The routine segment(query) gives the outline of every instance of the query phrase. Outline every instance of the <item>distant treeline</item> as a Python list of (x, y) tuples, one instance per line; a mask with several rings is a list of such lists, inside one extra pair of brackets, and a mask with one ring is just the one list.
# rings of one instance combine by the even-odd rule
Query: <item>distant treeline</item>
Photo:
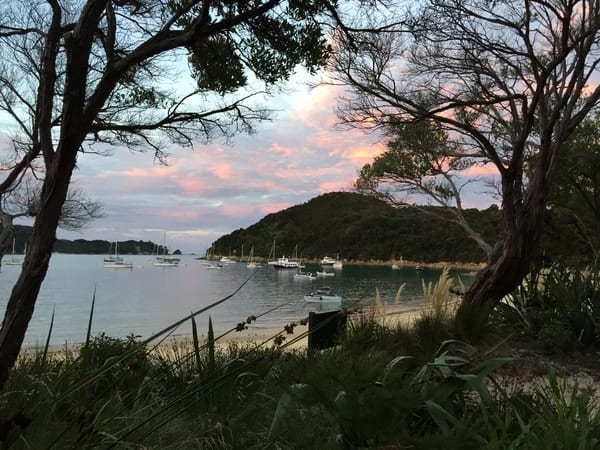
[[(241, 256), (242, 248), (246, 256), (252, 247), (256, 256), (268, 257), (275, 240), (277, 256), (291, 256), (297, 244), (299, 258), (312, 259), (338, 255), (345, 260), (371, 261), (376, 260), (405, 260), (425, 262), (485, 262), (485, 254), (465, 233), (458, 225), (436, 217), (430, 213), (444, 213), (439, 207), (425, 207), (426, 213), (410, 207), (395, 208), (377, 199), (355, 193), (337, 192), (322, 195), (307, 202), (267, 216), (255, 224), (245, 229), (239, 229), (213, 242), (214, 254)], [(577, 241), (572, 226), (549, 217), (543, 253), (547, 257), (569, 256), (576, 257), (585, 253), (584, 244)], [(489, 243), (495, 243), (501, 232), (502, 213), (495, 205), (485, 210), (469, 209), (464, 212), (473, 229), (477, 230)]]
[[(59, 253), (80, 254), (108, 254), (114, 252), (114, 243), (103, 240), (92, 240), (78, 239), (74, 240), (56, 239), (54, 246), (54, 251)], [(119, 254), (152, 254), (157, 252), (156, 244), (150, 241), (139, 241), (130, 240), (126, 241), (119, 241), (118, 246), (118, 250)], [(31, 227), (17, 225), (15, 228), (15, 249), (16, 253), (22, 253), (26, 242), (31, 232)], [(158, 253), (163, 253), (163, 248), (159, 245)]]

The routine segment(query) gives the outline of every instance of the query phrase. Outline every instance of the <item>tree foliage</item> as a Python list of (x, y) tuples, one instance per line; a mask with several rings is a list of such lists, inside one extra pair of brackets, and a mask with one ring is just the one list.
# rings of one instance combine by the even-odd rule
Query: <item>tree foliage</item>
[(382, 199), (395, 206), (416, 206), (418, 201), (428, 200), (443, 208), (420, 208), (423, 213), (433, 214), (458, 224), (481, 248), (488, 256), (493, 249), (471, 223), (465, 217), (461, 192), (465, 186), (476, 181), (476, 178), (461, 178), (461, 173), (473, 165), (473, 161), (461, 155), (460, 147), (449, 139), (448, 133), (436, 122), (426, 119), (407, 123), (391, 121), (386, 130), (388, 136), (386, 152), (374, 158), (373, 163), (364, 165), (355, 184), (356, 190)]
[[(356, 20), (359, 27), (338, 34), (336, 57), (331, 64), (333, 82), (349, 86), (353, 94), (343, 98), (338, 110), (342, 121), (351, 126), (388, 130), (398, 123), (410, 124), (425, 120), (434, 123), (447, 133), (449, 143), (458, 149), (466, 167), (473, 164), (489, 164), (497, 171), (502, 199), (502, 237), (492, 247), (486, 268), (482, 269), (465, 295), (459, 314), (479, 318), (519, 284), (538, 255), (546, 216), (546, 202), (557, 171), (563, 146), (578, 125), (597, 104), (600, 97), (600, 86), (590, 84), (600, 62), (600, 3), (596, 0), (560, 0), (549, 2), (534, 0), (512, 0), (501, 2), (482, 0), (428, 0), (410, 5), (382, 2), (387, 7), (378, 14), (365, 14)], [(425, 149), (416, 148), (426, 157)]]
[[(560, 155), (559, 170), (550, 194), (549, 203), (554, 220), (570, 223), (577, 231), (575, 238), (584, 245), (590, 256), (589, 260), (598, 260), (600, 253), (600, 237), (598, 233), (600, 226), (600, 164), (600, 117), (597, 113), (594, 117), (588, 119), (580, 124), (564, 147)], [(572, 245), (576, 242), (571, 241), (566, 245)]]
[[(12, 152), (1, 165), (0, 196), (14, 189), (26, 171), (33, 171), (42, 182), (37, 212), (22, 272), (11, 293), (0, 334), (0, 387), (4, 384), (10, 367), (14, 364), (35, 305), (36, 297), (47, 270), (57, 227), (77, 160), (87, 152), (106, 153), (108, 146), (151, 152), (162, 162), (167, 155), (167, 142), (190, 147), (218, 137), (227, 138), (240, 131), (252, 131), (253, 121), (269, 118), (269, 110), (259, 105), (255, 98), (290, 76), (298, 63), (312, 71), (324, 63), (330, 52), (319, 16), (334, 5), (323, 0), (147, 0), (43, 0), (37, 1), (13, 0), (0, 4), (0, 111), (11, 120)], [(183, 82), (193, 77), (196, 86)]]

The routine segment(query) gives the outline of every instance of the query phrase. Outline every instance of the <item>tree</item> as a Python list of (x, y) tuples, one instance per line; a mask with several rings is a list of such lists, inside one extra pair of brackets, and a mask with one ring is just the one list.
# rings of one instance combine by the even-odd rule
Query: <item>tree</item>
[[(474, 229), (465, 217), (461, 192), (467, 185), (478, 181), (473, 178), (461, 179), (461, 172), (475, 164), (472, 159), (463, 157), (460, 148), (454, 143), (450, 141), (448, 135), (438, 123), (426, 119), (414, 123), (390, 122), (386, 130), (388, 137), (386, 151), (374, 159), (373, 163), (364, 165), (355, 184), (355, 188), (360, 192), (377, 197), (395, 206), (412, 206), (423, 212), (455, 223), (462, 227), (469, 237), (474, 240), (489, 258), (492, 253), (492, 246)], [(443, 208), (437, 209), (420, 207), (414, 201), (416, 196), (424, 196)]]
[(588, 250), (592, 260), (597, 261), (600, 256), (600, 240), (597, 232), (600, 228), (600, 173), (598, 169), (600, 165), (600, 116), (597, 112), (594, 117), (584, 120), (577, 128), (565, 145), (559, 156), (559, 168), (555, 182), (550, 192), (549, 206), (554, 214), (563, 214), (567, 215), (577, 231), (578, 236), (584, 243)]
[[(339, 113), (343, 122), (351, 126), (389, 130), (398, 124), (411, 124), (426, 120), (447, 133), (449, 148), (461, 150), (457, 157), (467, 164), (490, 164), (498, 172), (502, 200), (503, 234), (489, 254), (488, 263), (478, 274), (465, 294), (458, 315), (465, 320), (478, 320), (521, 282), (539, 252), (549, 191), (553, 183), (565, 141), (598, 102), (600, 87), (591, 84), (600, 62), (600, 3), (596, 0), (513, 0), (498, 2), (483, 0), (425, 0), (401, 12), (396, 4), (376, 15), (362, 15), (360, 24), (363, 31), (346, 30), (338, 34), (337, 55), (331, 66), (333, 81), (351, 88), (353, 94), (340, 102)], [(426, 149), (412, 149), (416, 158), (427, 156)]]
[[(11, 293), (0, 332), (0, 388), (4, 385), (10, 369), (17, 358), (41, 284), (47, 271), (56, 230), (77, 159), (87, 152), (101, 152), (113, 144), (138, 150), (151, 149), (157, 158), (164, 159), (166, 142), (189, 146), (221, 136), (226, 138), (239, 131), (251, 131), (252, 121), (268, 118), (268, 111), (251, 103), (255, 96), (288, 77), (299, 63), (312, 72), (324, 63), (330, 52), (318, 20), (325, 2), (314, 0), (89, 0), (41, 0), (35, 1), (13, 0), (0, 5), (0, 109), (12, 119), (14, 159), (7, 167), (0, 182), (0, 194), (15, 188), (25, 171), (37, 164), (43, 172), (43, 181), (36, 215), (22, 272)], [(196, 88), (184, 93), (176, 81), (190, 75), (196, 80)], [(265, 90), (251, 90), (250, 78), (264, 84)], [(177, 63), (187, 56), (187, 66)]]

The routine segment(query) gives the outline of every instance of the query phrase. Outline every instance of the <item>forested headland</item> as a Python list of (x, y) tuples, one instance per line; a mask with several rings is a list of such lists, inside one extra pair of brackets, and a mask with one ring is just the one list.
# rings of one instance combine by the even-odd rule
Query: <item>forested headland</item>
[[(108, 254), (114, 252), (114, 243), (104, 240), (92, 240), (78, 239), (74, 240), (56, 239), (53, 250), (53, 252), (75, 254)], [(142, 241), (129, 240), (125, 241), (119, 241), (118, 246), (119, 254), (152, 254), (157, 252), (157, 248), (157, 244), (151, 241)], [(26, 242), (31, 232), (31, 227), (25, 226), (15, 225), (15, 253), (23, 253)], [(163, 247), (159, 245), (158, 250), (162, 254)]]

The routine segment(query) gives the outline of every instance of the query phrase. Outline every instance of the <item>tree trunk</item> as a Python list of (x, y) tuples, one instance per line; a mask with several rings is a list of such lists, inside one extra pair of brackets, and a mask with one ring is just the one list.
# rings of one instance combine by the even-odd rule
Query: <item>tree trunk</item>
[(528, 202), (512, 217), (506, 227), (506, 237), (493, 251), (486, 266), (478, 272), (473, 282), (466, 292), (457, 312), (457, 319), (464, 327), (486, 320), (491, 310), (508, 294), (518, 287), (529, 272), (538, 255), (544, 226), (545, 215), (544, 202), (542, 196), (533, 196), (534, 201)]
[(0, 333), (0, 391), (8, 379), (10, 369), (14, 366), (18, 356), (32, 315), (39, 290), (47, 272), (62, 206), (65, 200), (76, 157), (76, 151), (72, 151), (67, 157), (56, 157), (53, 165), (47, 173), (42, 190), (42, 206), (35, 220), (27, 248), (27, 252), (21, 273), (10, 295)]

